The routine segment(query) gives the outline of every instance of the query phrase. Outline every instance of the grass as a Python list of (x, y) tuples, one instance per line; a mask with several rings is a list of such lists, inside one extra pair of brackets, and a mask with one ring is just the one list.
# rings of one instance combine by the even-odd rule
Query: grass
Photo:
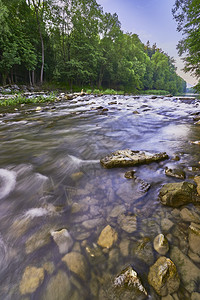
[(56, 100), (56, 96), (53, 94), (54, 95), (46, 96), (47, 97), (41, 96), (31, 98), (27, 98), (20, 95), (18, 95), (12, 98), (1, 100), (0, 101), (0, 107), (3, 106), (14, 106), (22, 104), (36, 104), (48, 102), (54, 102)]
[(148, 95), (169, 95), (170, 94), (169, 91), (161, 90), (144, 90), (146, 91), (141, 91), (138, 93), (145, 95), (145, 94)]

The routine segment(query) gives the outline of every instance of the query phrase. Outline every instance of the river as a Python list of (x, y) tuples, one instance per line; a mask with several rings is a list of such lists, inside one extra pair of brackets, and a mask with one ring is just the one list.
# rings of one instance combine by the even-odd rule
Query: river
[[(189, 223), (184, 222), (173, 208), (163, 206), (158, 200), (159, 190), (164, 183), (181, 181), (165, 175), (165, 167), (178, 167), (185, 171), (187, 180), (191, 180), (196, 175), (200, 175), (200, 146), (190, 142), (200, 140), (200, 125), (195, 124), (194, 117), (200, 112), (198, 99), (185, 100), (172, 97), (159, 97), (153, 100), (151, 96), (103, 96), (85, 95), (66, 101), (43, 105), (37, 108), (32, 105), (25, 105), (16, 109), (2, 110), (0, 121), (0, 299), (49, 299), (55, 300), (54, 290), (58, 300), (65, 299), (75, 300), (112, 299), (109, 290), (113, 278), (130, 263), (138, 273), (151, 299), (161, 299), (148, 284), (147, 278), (149, 266), (153, 264), (158, 256), (152, 248), (153, 238), (164, 230), (170, 241), (170, 246), (176, 245), (181, 249), (187, 246), (180, 243), (187, 235)], [(150, 184), (150, 189), (142, 195), (135, 191), (131, 180), (124, 177), (124, 173), (132, 168), (103, 169), (99, 159), (116, 150), (128, 148), (134, 150), (143, 150), (151, 152), (167, 152), (169, 160), (134, 167), (135, 173), (137, 177)], [(110, 249), (102, 249), (97, 243), (100, 233), (108, 225), (112, 226), (118, 234), (118, 239)], [(84, 275), (79, 274), (82, 270), (74, 271), (62, 259), (67, 252), (79, 253), (84, 259), (85, 264)], [(38, 268), (41, 272), (41, 279), (39, 283), (32, 282), (32, 289), (23, 291), (23, 275), (27, 266)], [(137, 229), (131, 234), (121, 228), (118, 217), (120, 213), (137, 216)], [(70, 245), (66, 253), (60, 249), (50, 233), (64, 229), (70, 234)], [(148, 242), (147, 252), (142, 255), (137, 254), (136, 247), (141, 244)], [(162, 226), (162, 219), (168, 219), (173, 225), (166, 231)], [(200, 213), (199, 208), (191, 208)], [(180, 290), (185, 288), (182, 283)], [(177, 155), (181, 160), (176, 160)]]

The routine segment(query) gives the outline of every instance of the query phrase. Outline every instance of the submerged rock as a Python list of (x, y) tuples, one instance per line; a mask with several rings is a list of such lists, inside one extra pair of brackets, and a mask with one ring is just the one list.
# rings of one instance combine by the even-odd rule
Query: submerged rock
[(170, 252), (170, 256), (176, 265), (177, 268), (182, 282), (186, 290), (191, 293), (191, 292), (195, 291), (197, 283), (200, 282), (200, 269), (190, 260), (188, 256), (187, 256), (177, 247), (172, 247)]
[(191, 225), (189, 227), (189, 245), (191, 250), (196, 254), (200, 255), (200, 224), (191, 223)]
[(183, 208), (180, 213), (181, 218), (186, 222), (189, 222), (200, 223), (200, 216), (194, 211), (192, 211), (187, 208)]
[(140, 241), (136, 242), (133, 248), (133, 255), (134, 255), (139, 259), (144, 262), (149, 266), (153, 264), (154, 260), (154, 256), (152, 244), (150, 241), (151, 240), (147, 237), (145, 237)]
[(42, 247), (46, 245), (50, 242), (50, 239), (49, 228), (46, 228), (42, 229), (38, 232), (37, 232), (30, 237), (26, 242), (25, 247), (26, 245), (26, 252), (27, 254), (31, 253), (36, 250), (37, 250)]
[(196, 188), (194, 184), (187, 182), (182, 182), (178, 183), (169, 183), (164, 185), (161, 189), (159, 194), (159, 198), (162, 204), (169, 206), (176, 207), (189, 203), (193, 203), (197, 201), (196, 198)]
[(44, 270), (43, 268), (39, 268), (28, 266), (25, 270), (23, 274), (19, 289), (20, 289), (20, 293), (23, 295), (35, 292), (37, 289), (42, 283), (44, 279)]
[(124, 177), (128, 179), (132, 179), (135, 178), (135, 174), (134, 176), (135, 172), (134, 170), (130, 170), (132, 171), (127, 171), (124, 176)]
[[(115, 277), (114, 282), (114, 286), (115, 288), (120, 290), (119, 292), (122, 296), (128, 290), (132, 295), (131, 299), (146, 299), (147, 295), (147, 292), (141, 282), (136, 271), (130, 266), (129, 266), (123, 270), (120, 274)], [(126, 299), (128, 298), (123, 298)]]
[(71, 252), (67, 254), (62, 258), (63, 263), (64, 262), (65, 262), (68, 268), (83, 280), (86, 280), (88, 277), (88, 266), (86, 261), (83, 255), (77, 252)]
[(70, 250), (73, 245), (73, 240), (67, 229), (63, 229), (59, 231), (52, 231), (51, 233), (51, 237), (52, 235), (53, 239), (57, 245), (59, 249), (59, 252), (62, 254), (66, 253)]
[(200, 194), (200, 176), (195, 176), (194, 179), (195, 183), (196, 181), (197, 187), (197, 192), (199, 196)]
[(157, 161), (163, 160), (168, 158), (168, 156), (165, 152), (163, 153), (152, 153), (139, 151), (135, 151), (128, 149), (124, 150), (120, 150), (116, 151), (105, 157), (100, 160), (101, 165), (106, 168), (123, 167), (130, 167), (139, 164), (146, 164)]
[(125, 231), (129, 233), (132, 233), (137, 230), (137, 217), (134, 215), (128, 215), (122, 214), (118, 216), (118, 220), (117, 221), (121, 228)]
[(180, 281), (179, 275), (178, 275), (176, 267), (172, 261), (170, 259), (163, 256), (158, 259), (154, 265), (150, 267), (150, 270), (148, 276), (148, 280), (149, 284), (153, 287), (160, 296), (167, 296), (167, 295), (175, 292), (179, 289)]
[(50, 279), (48, 283), (45, 291), (43, 294), (42, 299), (45, 300), (63, 300), (70, 299), (71, 286), (70, 281), (66, 273), (65, 272), (60, 270), (57, 274)]
[(109, 225), (107, 225), (102, 231), (98, 239), (97, 244), (102, 247), (105, 248), (111, 248), (113, 244), (117, 241), (118, 237), (118, 235), (116, 231)]
[(163, 234), (159, 234), (154, 240), (153, 244), (154, 246), (154, 248), (159, 254), (164, 255), (168, 252), (169, 248), (168, 240), (166, 238)]

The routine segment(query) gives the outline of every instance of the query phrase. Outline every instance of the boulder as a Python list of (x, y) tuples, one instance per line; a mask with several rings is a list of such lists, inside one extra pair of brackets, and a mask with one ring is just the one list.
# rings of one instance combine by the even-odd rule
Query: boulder
[(169, 248), (168, 240), (166, 238), (163, 234), (159, 234), (159, 235), (155, 237), (154, 242), (153, 241), (154, 248), (159, 254), (164, 255), (168, 252)]
[(44, 279), (44, 269), (42, 268), (38, 268), (30, 266), (27, 266), (24, 272), (21, 280), (19, 290), (20, 288), (20, 293), (23, 295), (35, 292), (37, 289), (42, 283)]
[(116, 231), (109, 225), (107, 225), (102, 231), (98, 239), (97, 244), (102, 247), (105, 248), (111, 248), (116, 241), (117, 241), (118, 237), (118, 235)]
[(189, 227), (189, 245), (191, 250), (196, 254), (200, 255), (200, 224), (192, 223), (191, 224)]
[(59, 231), (52, 231), (51, 233), (51, 237), (52, 235), (53, 239), (57, 245), (59, 249), (59, 252), (62, 254), (66, 253), (72, 248), (73, 244), (73, 240), (67, 229), (63, 229)]
[[(120, 274), (115, 277), (114, 281), (114, 285), (115, 289), (118, 289), (118, 293), (123, 295), (125, 291), (129, 291), (132, 295), (131, 299), (146, 299), (147, 297), (147, 292), (141, 282), (136, 271), (130, 266), (129, 266), (123, 270), (122, 271)], [(127, 299), (127, 294), (126, 292), (126, 297), (123, 299)]]
[(175, 263), (177, 268), (182, 282), (185, 288), (189, 293), (193, 292), (196, 288), (196, 282), (197, 284), (200, 280), (200, 270), (189, 258), (189, 257), (184, 254), (179, 248), (174, 246), (175, 247), (171, 247), (170, 256), (170, 257), (174, 262)]
[(132, 233), (136, 231), (137, 229), (137, 217), (134, 215), (128, 215), (122, 214), (118, 216), (118, 220), (117, 221), (120, 227), (125, 231), (129, 233)]
[(168, 156), (165, 152), (163, 153), (152, 153), (139, 151), (135, 151), (128, 149), (124, 150), (120, 150), (116, 151), (105, 157), (100, 160), (101, 165), (106, 168), (123, 167), (130, 167), (139, 164), (146, 164), (157, 161), (163, 160), (168, 158)]
[(169, 206), (176, 207), (189, 203), (194, 203), (197, 201), (196, 196), (196, 188), (194, 184), (187, 182), (182, 182), (178, 183), (169, 183), (164, 185), (161, 189), (159, 194), (159, 198), (162, 204)]
[(74, 273), (83, 280), (87, 280), (88, 276), (88, 266), (86, 261), (83, 255), (77, 252), (71, 252), (67, 254), (62, 258), (62, 261), (66, 264), (70, 271), (71, 271)]
[(163, 256), (159, 258), (158, 259), (154, 265), (150, 267), (150, 270), (148, 276), (148, 281), (149, 283), (155, 290), (160, 296), (166, 296), (169, 294), (176, 292), (179, 288), (180, 283), (180, 279), (175, 265), (174, 264), (170, 259)]
[(167, 176), (174, 177), (180, 179), (185, 179), (185, 175), (186, 176), (184, 171), (180, 169), (173, 169), (166, 167), (165, 169), (165, 173)]
[(66, 273), (65, 272), (60, 270), (57, 274), (50, 279), (44, 292), (42, 296), (42, 299), (45, 300), (63, 300), (70, 299), (71, 286), (70, 281)]

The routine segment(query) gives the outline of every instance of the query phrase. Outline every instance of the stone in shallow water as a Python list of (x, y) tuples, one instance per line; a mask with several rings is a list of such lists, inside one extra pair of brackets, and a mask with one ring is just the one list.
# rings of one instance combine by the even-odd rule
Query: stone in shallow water
[(109, 225), (107, 225), (102, 231), (98, 239), (97, 244), (102, 247), (105, 248), (111, 248), (113, 244), (117, 241), (118, 237), (118, 235), (116, 231)]
[(196, 292), (193, 292), (191, 295), (191, 300), (200, 300), (200, 293)]
[(133, 254), (139, 259), (144, 262), (148, 265), (152, 265), (154, 261), (154, 256), (152, 244), (150, 241), (151, 240), (147, 237), (145, 237), (140, 241), (136, 242), (133, 248)]
[(19, 288), (22, 295), (23, 295), (35, 292), (37, 289), (42, 283), (44, 279), (44, 270), (43, 268), (39, 268), (28, 266), (25, 270), (23, 274), (22, 279), (20, 283), (20, 287)]
[(169, 248), (169, 246), (168, 242), (166, 238), (163, 234), (159, 234), (159, 235), (155, 237), (154, 242), (153, 241), (154, 248), (159, 254), (164, 255), (168, 252)]
[(167, 206), (178, 207), (185, 204), (191, 203), (195, 203), (197, 202), (196, 195), (196, 188), (194, 184), (187, 182), (182, 182), (178, 183), (169, 183), (164, 185), (161, 189), (159, 194), (159, 198), (162, 204), (167, 205)]
[(50, 279), (48, 283), (45, 291), (43, 294), (42, 299), (47, 300), (63, 300), (70, 299), (71, 286), (70, 281), (66, 273), (65, 272), (60, 270), (57, 274)]
[(186, 222), (191, 222), (200, 223), (200, 217), (196, 212), (192, 211), (187, 208), (183, 208), (180, 213), (181, 218)]
[(170, 259), (163, 256), (158, 259), (153, 266), (150, 267), (150, 270), (148, 276), (148, 280), (149, 284), (153, 287), (160, 296), (166, 296), (169, 294), (176, 292), (179, 288), (180, 283), (180, 279), (175, 265), (174, 264)]
[(59, 231), (52, 231), (51, 233), (51, 237), (52, 235), (53, 239), (57, 245), (59, 249), (59, 252), (62, 254), (66, 253), (72, 248), (73, 244), (73, 240), (67, 229), (63, 229)]
[(195, 253), (199, 255), (200, 255), (200, 224), (191, 223), (191, 225), (189, 227), (189, 245), (191, 250)]
[(123, 270), (120, 274), (115, 277), (114, 282), (114, 286), (115, 288), (121, 290), (118, 292), (123, 295), (126, 290), (126, 292), (128, 291), (133, 294), (131, 299), (146, 299), (147, 295), (147, 292), (141, 282), (136, 271), (130, 266), (129, 266)]
[(157, 161), (163, 160), (168, 158), (168, 155), (165, 153), (152, 153), (140, 151), (135, 151), (128, 149), (124, 150), (120, 150), (116, 151), (105, 157), (100, 160), (101, 165), (106, 168), (123, 167), (130, 167), (139, 164), (145, 164)]
[(65, 262), (68, 268), (83, 280), (86, 280), (88, 277), (88, 266), (86, 261), (83, 255), (77, 252), (71, 252), (67, 254), (62, 258), (63, 263), (64, 262)]
[(179, 169), (173, 169), (166, 167), (165, 172), (166, 175), (172, 177), (174, 177), (180, 179), (185, 179), (185, 172), (183, 170)]
[(110, 213), (109, 216), (115, 218), (113, 217), (118, 217), (118, 216), (126, 211), (126, 209), (124, 205), (118, 205), (114, 207)]
[(125, 231), (129, 233), (132, 233), (137, 230), (137, 217), (134, 215), (128, 215), (122, 214), (118, 216), (118, 220), (117, 221), (120, 227)]
[(50, 242), (50, 239), (49, 228), (44, 227), (46, 228), (42, 229), (31, 236), (26, 242), (26, 252), (27, 254), (31, 253), (36, 250), (37, 250), (42, 247), (46, 245)]
[(177, 268), (182, 282), (183, 282), (184, 288), (190, 293), (196, 290), (196, 285), (200, 280), (200, 269), (190, 260), (188, 256), (187, 256), (183, 253), (181, 251), (178, 247), (172, 247), (170, 253), (170, 257), (176, 265)]
[(194, 179), (195, 183), (196, 181), (197, 187), (197, 192), (199, 196), (200, 194), (200, 176), (195, 176)]
[(161, 226), (162, 230), (167, 232), (173, 227), (174, 223), (170, 220), (166, 218), (165, 218), (161, 220)]

